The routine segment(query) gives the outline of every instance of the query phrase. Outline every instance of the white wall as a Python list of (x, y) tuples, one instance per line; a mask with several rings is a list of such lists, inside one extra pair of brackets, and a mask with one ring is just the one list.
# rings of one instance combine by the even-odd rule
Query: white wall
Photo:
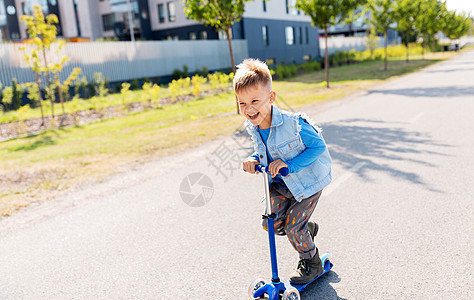
[[(252, 18), (270, 19), (274, 20), (297, 21), (302, 21), (307, 22), (311, 21), (310, 17), (303, 14), (301, 11), (300, 14), (294, 14), (296, 9), (289, 8), (289, 14), (286, 13), (286, 0), (272, 0), (266, 1), (266, 12), (263, 11), (263, 5), (262, 0), (256, 0), (246, 4), (245, 11), (243, 17)], [(296, 3), (296, 0), (288, 0), (289, 4)]]
[[(336, 52), (343, 51), (348, 51), (354, 49), (357, 51), (362, 51), (366, 49), (366, 43), (367, 37), (328, 37), (328, 54), (332, 54)], [(324, 37), (320, 37), (319, 41), (320, 49), (320, 55), (324, 57), (325, 45), (325, 41)], [(382, 36), (377, 43), (377, 47), (384, 47), (384, 39)], [(397, 44), (401, 43), (399, 40)]]
[[(187, 19), (185, 15), (183, 6), (181, 1), (175, 0), (148, 0), (149, 8), (149, 16), (151, 23), (151, 27), (153, 31), (158, 30), (162, 30), (179, 27), (186, 26), (194, 25), (199, 23), (190, 19)], [(176, 20), (172, 22), (169, 22), (168, 18), (167, 3), (169, 2), (174, 2), (176, 9)], [(159, 23), (158, 6), (159, 3), (163, 4), (165, 13), (165, 19), (164, 23)]]

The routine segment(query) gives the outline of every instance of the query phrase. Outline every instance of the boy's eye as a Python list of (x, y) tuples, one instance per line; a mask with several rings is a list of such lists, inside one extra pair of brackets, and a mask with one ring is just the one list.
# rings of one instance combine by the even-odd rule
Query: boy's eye
[(256, 99), (251, 102), (254, 103), (258, 102), (258, 100)]
[(241, 106), (246, 104), (244, 103), (240, 103)]

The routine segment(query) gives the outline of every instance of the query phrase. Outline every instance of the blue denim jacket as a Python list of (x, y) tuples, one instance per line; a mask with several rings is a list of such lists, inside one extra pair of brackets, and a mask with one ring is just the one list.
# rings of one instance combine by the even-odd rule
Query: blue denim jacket
[[(298, 121), (300, 117), (308, 121), (316, 130), (322, 139), (321, 129), (316, 126), (306, 115), (299, 113), (293, 113), (285, 111), (280, 111), (276, 106), (272, 106), (272, 119), (270, 131), (267, 143), (268, 151), (274, 160), (279, 159), (284, 161), (291, 160), (305, 150), (305, 146), (299, 133), (302, 128)], [(286, 185), (296, 200), (300, 201), (311, 196), (324, 188), (330, 183), (332, 178), (331, 171), (331, 158), (326, 146), (326, 149), (313, 164), (303, 169), (296, 173), (291, 173), (286, 176), (282, 177)], [(246, 120), (246, 127), (254, 143), (254, 150), (259, 156), (260, 163), (264, 166), (268, 166), (268, 161), (265, 144), (263, 142), (258, 131), (258, 127)]]

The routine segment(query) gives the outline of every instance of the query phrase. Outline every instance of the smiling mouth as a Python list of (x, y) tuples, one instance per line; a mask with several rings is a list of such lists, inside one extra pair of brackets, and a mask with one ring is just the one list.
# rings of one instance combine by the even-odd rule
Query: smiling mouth
[(258, 117), (259, 113), (259, 112), (253, 114), (252, 115), (248, 114), (247, 114), (250, 120), (254, 120)]

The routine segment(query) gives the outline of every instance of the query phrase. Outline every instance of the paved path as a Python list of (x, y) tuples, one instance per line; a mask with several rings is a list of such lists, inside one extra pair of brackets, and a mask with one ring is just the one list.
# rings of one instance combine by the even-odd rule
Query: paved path
[[(302, 292), (302, 299), (473, 299), (473, 269), (474, 129), (474, 52), (467, 52), (458, 57), (388, 83), (358, 96), (304, 109), (322, 126), (334, 160), (334, 182), (324, 192), (313, 218), (321, 225), (317, 241), (322, 252), (330, 252), (334, 270)], [(41, 205), (36, 205), (0, 222), (0, 299), (246, 299), (248, 284), (258, 275), (270, 276), (267, 236), (260, 226), (262, 183), (260, 177), (222, 169), (227, 178), (210, 166), (208, 159), (215, 161), (231, 147), (238, 156), (249, 149), (236, 149), (234, 140), (226, 137), (181, 154), (148, 164), (99, 184), (92, 185)], [(180, 183), (188, 175), (196, 171), (208, 176), (214, 188), (210, 202), (201, 207), (192, 207), (184, 203), (179, 195)], [(297, 264), (297, 257), (284, 237), (278, 237), (277, 242), (280, 276), (285, 279)], [(232, 165), (232, 156), (225, 159)]]

